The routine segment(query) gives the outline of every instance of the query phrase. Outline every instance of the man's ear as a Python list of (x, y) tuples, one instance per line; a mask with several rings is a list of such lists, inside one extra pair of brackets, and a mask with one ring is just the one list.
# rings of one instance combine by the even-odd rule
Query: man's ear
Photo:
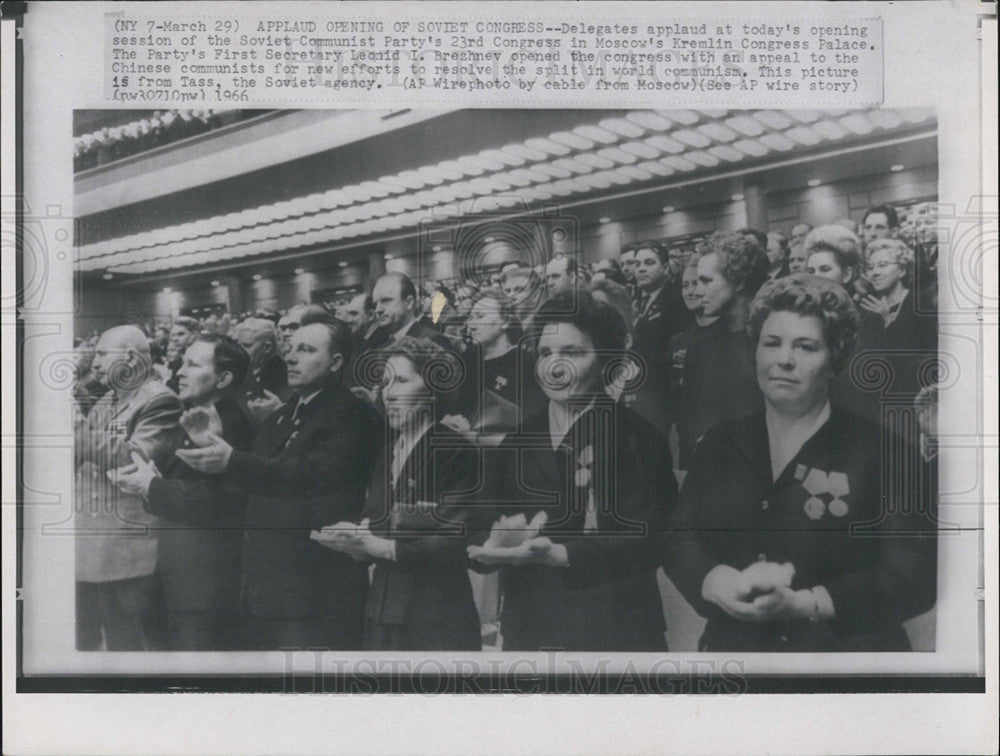
[(336, 353), (332, 359), (331, 365), (328, 372), (334, 373), (338, 372), (342, 368), (344, 363), (344, 358), (342, 353)]
[(220, 389), (225, 389), (231, 386), (234, 380), (234, 376), (232, 372), (227, 370), (222, 372), (219, 379), (217, 386)]

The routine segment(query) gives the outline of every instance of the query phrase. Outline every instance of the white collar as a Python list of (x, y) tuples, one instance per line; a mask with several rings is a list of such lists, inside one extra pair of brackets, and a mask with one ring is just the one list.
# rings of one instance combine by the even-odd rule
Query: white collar
[(318, 390), (313, 392), (306, 396), (299, 396), (298, 406), (304, 406), (317, 396), (323, 389)]

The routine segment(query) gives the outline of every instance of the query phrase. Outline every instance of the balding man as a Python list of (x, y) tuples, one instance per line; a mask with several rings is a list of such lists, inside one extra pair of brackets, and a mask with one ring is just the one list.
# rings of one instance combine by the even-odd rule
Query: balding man
[(143, 650), (164, 648), (163, 613), (155, 571), (157, 557), (156, 518), (144, 511), (141, 496), (123, 493), (109, 480), (108, 473), (131, 464), (134, 453), (165, 470), (181, 440), (181, 400), (158, 379), (152, 369), (148, 341), (139, 327), (122, 325), (104, 332), (97, 342), (92, 368), (96, 377), (107, 391), (76, 428), (75, 449), (76, 471), (75, 491), (77, 648), (85, 650)]
[(243, 383), (243, 396), (248, 400), (262, 397), (269, 392), (285, 400), (288, 396), (287, 366), (278, 352), (278, 333), (274, 323), (263, 318), (250, 318), (240, 324), (236, 331), (236, 341), (249, 355), (251, 362), (251, 369)]
[(566, 291), (575, 291), (577, 286), (578, 271), (575, 259), (566, 255), (557, 255), (547, 264), (545, 272), (548, 291), (550, 297)]
[(354, 338), (356, 347), (367, 337), (372, 329), (372, 322), (374, 310), (374, 304), (371, 296), (365, 293), (359, 293), (337, 309), (337, 317), (348, 325)]

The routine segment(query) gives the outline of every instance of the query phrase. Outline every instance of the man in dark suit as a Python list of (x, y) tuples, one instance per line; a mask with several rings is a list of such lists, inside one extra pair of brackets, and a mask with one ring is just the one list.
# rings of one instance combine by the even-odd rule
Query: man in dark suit
[[(242, 525), (245, 498), (237, 492), (223, 490), (219, 476), (198, 472), (175, 456), (164, 466), (162, 475), (150, 464), (138, 458), (132, 466), (118, 470), (117, 481), (122, 492), (142, 495), (144, 511), (161, 518), (156, 566), (166, 602), (168, 646), (171, 650), (229, 650), (237, 647), (238, 603)], [(249, 368), (249, 356), (231, 337), (214, 334), (202, 334), (187, 348), (179, 375), (180, 398), (189, 410), (180, 419), (186, 430), (182, 448), (191, 448), (209, 426), (236, 450), (250, 449), (254, 435), (249, 421), (233, 399)], [(197, 416), (203, 418), (203, 428), (192, 420)]]
[[(384, 334), (382, 338), (383, 342), (394, 342), (405, 336), (417, 338), (426, 338), (440, 345), (447, 345), (447, 341), (438, 330), (417, 316), (417, 291), (411, 279), (403, 273), (389, 272), (380, 277), (373, 288), (374, 314), (379, 329)], [(377, 343), (379, 339), (373, 336), (373, 341)]]
[[(350, 380), (355, 381), (351, 390), (374, 405), (379, 405), (377, 386), (372, 382), (369, 368), (372, 362), (363, 355), (390, 349), (405, 336), (426, 339), (452, 353), (458, 360), (464, 377), (452, 393), (451, 405), (455, 413), (471, 419), (477, 411), (480, 368), (482, 357), (478, 346), (450, 339), (425, 320), (417, 317), (417, 291), (411, 279), (403, 273), (389, 272), (378, 279), (373, 290), (375, 320), (378, 326), (369, 338), (362, 354), (358, 356)], [(378, 357), (375, 363), (384, 363), (384, 358)]]
[(261, 318), (251, 318), (240, 324), (235, 336), (238, 343), (247, 353), (250, 358), (250, 371), (247, 375), (243, 388), (247, 392), (259, 396), (266, 390), (285, 399), (289, 396), (286, 365), (278, 352), (277, 333), (275, 326), (271, 321)]
[(170, 372), (170, 376), (165, 383), (175, 394), (178, 389), (178, 382), (177, 373), (181, 366), (184, 352), (198, 334), (200, 330), (199, 324), (193, 317), (178, 317), (171, 326), (167, 350), (168, 368)]
[(640, 296), (637, 317), (634, 326), (632, 348), (641, 358), (646, 375), (644, 383), (634, 397), (625, 397), (631, 408), (646, 419), (666, 437), (669, 433), (673, 418), (675, 397), (670, 395), (671, 356), (670, 345), (671, 338), (688, 327), (693, 321), (693, 317), (684, 304), (679, 285), (679, 275), (676, 284), (671, 277), (677, 267), (665, 245), (655, 241), (646, 241), (637, 244), (635, 249), (636, 275)]
[(289, 384), (295, 396), (263, 423), (250, 452), (239, 452), (214, 435), (206, 448), (177, 452), (187, 463), (204, 472), (225, 474), (224, 486), (247, 493), (241, 600), (247, 631), (246, 645), (252, 649), (304, 648), (361, 649), (368, 576), (365, 567), (310, 540), (309, 533), (331, 523), (360, 519), (366, 488), (382, 436), (377, 414), (343, 387), (339, 374), (350, 354), (350, 331), (344, 323), (329, 316), (324, 319), (306, 319), (291, 339), (291, 349), (286, 357)]

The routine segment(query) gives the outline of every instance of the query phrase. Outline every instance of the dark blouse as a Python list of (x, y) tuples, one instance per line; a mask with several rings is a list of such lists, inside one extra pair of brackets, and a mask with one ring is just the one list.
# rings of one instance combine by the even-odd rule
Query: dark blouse
[[(775, 481), (772, 476), (767, 429), (763, 413), (723, 424), (710, 431), (700, 444), (684, 482), (668, 548), (667, 573), (689, 601), (708, 621), (701, 643), (702, 649), (742, 651), (909, 651), (909, 643), (901, 622), (929, 609), (936, 600), (936, 473), (911, 446), (894, 436), (884, 436), (880, 427), (833, 407), (828, 421), (808, 440)], [(700, 597), (706, 574), (720, 563), (741, 570), (760, 560), (779, 563), (791, 562), (795, 567), (793, 590), (824, 586), (832, 598), (836, 617), (830, 622), (772, 622), (757, 624), (740, 622)]]

